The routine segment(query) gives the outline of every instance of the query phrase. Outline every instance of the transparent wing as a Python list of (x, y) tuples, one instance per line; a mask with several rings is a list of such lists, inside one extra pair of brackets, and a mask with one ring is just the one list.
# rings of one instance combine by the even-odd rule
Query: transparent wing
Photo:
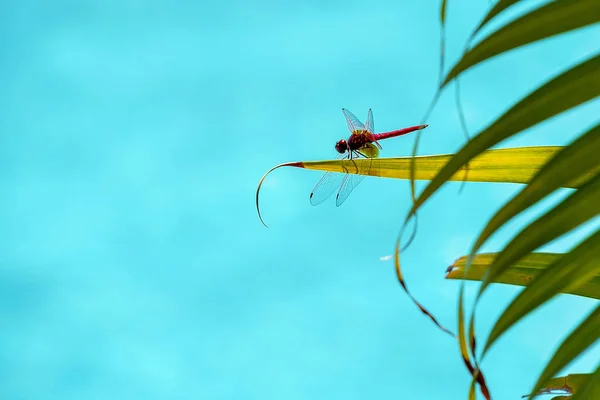
[(366, 128), (364, 126), (357, 117), (348, 110), (344, 108), (342, 108), (342, 110), (346, 119), (347, 124), (351, 132), (353, 133), (358, 130), (359, 131), (363, 130)]
[[(330, 172), (326, 172), (316, 185), (312, 191), (310, 195), (310, 203), (313, 205), (317, 205), (321, 203), (331, 196), (340, 186), (344, 180), (344, 177), (349, 174)], [(335, 158), (338, 159), (347, 158), (347, 155), (342, 154)]]
[[(374, 122), (372, 111), (373, 110), (369, 109), (367, 118), (365, 128), (366, 131), (373, 135), (375, 135)], [(382, 148), (378, 141), (374, 138), (373, 139), (373, 143), (380, 149)]]
[(346, 174), (341, 186), (336, 197), (336, 206), (340, 206), (348, 197), (350, 194), (358, 185), (364, 178), (364, 175), (350, 174)]
[(375, 134), (374, 125), (374, 121), (372, 111), (373, 110), (369, 109), (367, 118), (365, 128), (369, 133), (374, 134)]
[(310, 195), (310, 203), (313, 205), (317, 205), (321, 203), (327, 199), (339, 188), (341, 183), (344, 181), (344, 177), (349, 174), (336, 173), (332, 172), (326, 172), (314, 188)]
[[(358, 165), (354, 171), (353, 171), (351, 166), (349, 170), (350, 173), (346, 175), (341, 185), (336, 197), (336, 206), (340, 206), (348, 197), (353, 190), (360, 184), (365, 177), (365, 175), (353, 174), (352, 172), (358, 172)], [(360, 151), (354, 152), (354, 158), (365, 158), (370, 161), (362, 172), (364, 174), (368, 174), (375, 168), (372, 162), (372, 158), (365, 156), (365, 154), (359, 150)], [(371, 148), (376, 149), (373, 145), (370, 145), (365, 148)], [(378, 156), (374, 154), (375, 158)]]

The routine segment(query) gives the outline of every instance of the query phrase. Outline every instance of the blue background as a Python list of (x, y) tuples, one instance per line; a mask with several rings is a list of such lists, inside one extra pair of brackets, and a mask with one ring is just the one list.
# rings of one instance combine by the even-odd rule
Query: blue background
[[(219, 2), (11, 0), (0, 5), (0, 305), (0, 397), (6, 399), (262, 399), (465, 398), (470, 380), (454, 343), (415, 308), (396, 282), (392, 262), (378, 259), (391, 253), (397, 232), (410, 203), (408, 182), (366, 178), (341, 208), (335, 208), (333, 199), (314, 208), (307, 197), (321, 173), (296, 169), (279, 170), (267, 179), (260, 199), (269, 230), (256, 217), (254, 191), (262, 173), (280, 162), (325, 159), (335, 155), (333, 143), (349, 134), (340, 107), (347, 107), (363, 120), (371, 106), (377, 132), (418, 124), (431, 99), (437, 81), (439, 48), (438, 2), (387, 1)], [(448, 184), (421, 210), (417, 240), (402, 258), (409, 287), (445, 324), (455, 331), (458, 281), (444, 281), (444, 271), (452, 261), (465, 253), (485, 222), (520, 186), (474, 183), (458, 194), (459, 184)], [(512, 104), (545, 80), (597, 51), (598, 25), (511, 52), (468, 72), (462, 80), (464, 108), (472, 133), (486, 126)], [(595, 304), (592, 300), (562, 295), (507, 334), (483, 362), (494, 398), (515, 399), (528, 391), (556, 345)], [(593, 101), (543, 124), (501, 145), (563, 145), (597, 121), (600, 102)], [(451, 153), (464, 143), (451, 90), (446, 91), (432, 115), (421, 142), (420, 154)], [(485, 12), (488, 2), (450, 1), (448, 12), (448, 66), (458, 58), (466, 38)], [(482, 338), (519, 288), (494, 285), (479, 307), (478, 330)], [(514, 222), (487, 244), (486, 251), (498, 251), (516, 228), (540, 213), (541, 207)], [(384, 141), (382, 156), (410, 155), (414, 136)], [(596, 366), (598, 346), (564, 372), (587, 372)], [(570, 237), (545, 247), (562, 252), (591, 228), (590, 224)], [(516, 7), (493, 23), (487, 32), (542, 1)], [(477, 286), (470, 283), (469, 299)]]

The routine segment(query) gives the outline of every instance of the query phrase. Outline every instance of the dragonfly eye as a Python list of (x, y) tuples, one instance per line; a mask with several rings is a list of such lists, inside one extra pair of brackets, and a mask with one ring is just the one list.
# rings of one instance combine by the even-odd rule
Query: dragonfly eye
[(338, 141), (335, 146), (336, 150), (337, 151), (341, 154), (345, 153), (347, 151), (348, 147), (346, 140), (341, 139), (343, 140)]

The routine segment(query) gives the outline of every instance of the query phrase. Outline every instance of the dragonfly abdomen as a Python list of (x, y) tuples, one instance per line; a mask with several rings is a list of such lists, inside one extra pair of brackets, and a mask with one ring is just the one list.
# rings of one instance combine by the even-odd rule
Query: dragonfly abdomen
[(421, 125), (413, 126), (406, 128), (389, 132), (381, 133), (373, 135), (375, 140), (381, 140), (389, 138), (391, 138), (404, 135), (414, 131), (419, 130), (425, 129), (428, 125), (426, 123), (425, 125)]

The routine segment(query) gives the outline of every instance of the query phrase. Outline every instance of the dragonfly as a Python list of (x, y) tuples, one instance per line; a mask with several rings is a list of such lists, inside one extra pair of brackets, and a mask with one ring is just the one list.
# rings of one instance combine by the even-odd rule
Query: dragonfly
[[(341, 139), (336, 143), (335, 148), (338, 153), (337, 159), (345, 159), (352, 160), (358, 158), (374, 159), (378, 157), (381, 146), (378, 141), (404, 135), (414, 131), (425, 129), (428, 125), (418, 125), (383, 133), (376, 134), (374, 128), (374, 122), (372, 110), (368, 110), (366, 124), (364, 124), (353, 114), (349, 110), (341, 108), (351, 134), (347, 140)], [(337, 189), (336, 204), (339, 207), (366, 176), (348, 172), (344, 173), (327, 172), (317, 183), (310, 195), (310, 204), (317, 205), (328, 199)], [(361, 171), (368, 175), (373, 165), (369, 165), (365, 171)]]

